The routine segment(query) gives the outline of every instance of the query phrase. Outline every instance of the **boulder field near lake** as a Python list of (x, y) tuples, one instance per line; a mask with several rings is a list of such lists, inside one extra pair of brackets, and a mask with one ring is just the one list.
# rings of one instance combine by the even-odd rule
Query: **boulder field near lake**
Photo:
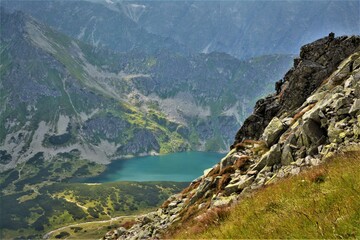
[[(286, 73), (277, 92), (259, 100), (255, 106), (254, 113), (247, 118), (238, 133), (229, 153), (214, 167), (205, 171), (204, 175), (195, 180), (180, 193), (172, 196), (157, 210), (139, 218), (137, 223), (128, 229), (122, 227), (112, 230), (105, 235), (103, 239), (155, 239), (172, 236), (169, 232), (185, 232), (192, 227), (186, 224), (200, 222), (212, 215), (216, 209), (229, 207), (239, 202), (249, 194), (279, 180), (301, 172), (321, 164), (325, 158), (345, 148), (359, 147), (360, 133), (360, 36), (347, 36), (335, 37), (332, 33), (329, 36), (318, 40), (302, 47), (298, 58), (294, 59), (294, 66)], [(354, 236), (358, 236), (360, 230), (352, 229)]]

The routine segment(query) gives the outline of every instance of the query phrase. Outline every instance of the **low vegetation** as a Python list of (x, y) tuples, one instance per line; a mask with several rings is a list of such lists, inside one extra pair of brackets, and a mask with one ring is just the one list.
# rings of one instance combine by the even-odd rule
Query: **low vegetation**
[[(152, 182), (148, 183), (122, 182), (101, 184), (72, 183), (68, 181), (76, 177), (88, 177), (97, 175), (104, 170), (105, 166), (84, 160), (79, 158), (78, 152), (74, 150), (69, 153), (60, 153), (51, 161), (46, 161), (43, 153), (37, 153), (28, 161), (0, 174), (0, 200), (1, 205), (0, 238), (5, 239), (16, 237), (27, 238), (41, 238), (44, 233), (53, 229), (75, 223), (100, 220), (107, 220), (115, 216), (136, 214), (157, 207), (170, 195), (181, 190), (187, 184), (183, 183)], [(67, 234), (59, 232), (59, 238), (67, 237)], [(86, 232), (86, 237), (93, 233)]]
[(130, 222), (134, 221), (135, 217), (126, 217), (120, 218), (112, 221), (100, 222), (92, 222), (76, 224), (76, 226), (71, 226), (57, 230), (56, 230), (51, 234), (49, 236), (50, 239), (100, 239), (104, 234), (104, 232), (126, 225)]
[[(93, 221), (108, 220), (116, 216), (132, 215), (141, 213), (157, 207), (172, 194), (181, 190), (188, 183), (158, 182), (146, 182), (142, 183), (134, 182), (116, 182), (112, 183), (97, 184), (75, 183), (56, 183), (16, 193), (1, 196), (1, 216), (0, 229), (2, 229), (0, 239), (6, 239), (15, 237), (28, 238), (41, 238), (43, 234), (53, 229), (72, 224)], [(63, 238), (66, 234), (59, 231), (59, 237)], [(92, 235), (88, 231), (85, 236)], [(75, 232), (71, 234), (73, 236)]]
[(255, 192), (240, 202), (233, 208), (219, 208), (204, 213), (192, 221), (182, 225), (181, 229), (176, 230), (166, 237), (185, 239), (236, 239), (243, 238), (247, 239), (254, 238), (260, 239), (265, 238), (293, 238), (297, 239), (308, 238), (360, 238), (360, 178), (360, 149), (353, 151), (349, 151), (327, 158), (324, 164), (295, 176), (280, 181)]

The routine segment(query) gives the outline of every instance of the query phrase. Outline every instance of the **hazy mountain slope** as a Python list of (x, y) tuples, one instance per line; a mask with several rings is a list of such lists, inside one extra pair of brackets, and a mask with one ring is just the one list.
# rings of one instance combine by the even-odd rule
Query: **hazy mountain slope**
[(159, 50), (167, 49), (175, 52), (188, 53), (187, 49), (170, 38), (163, 37), (148, 32), (130, 19), (121, 11), (115, 11), (101, 4), (96, 4), (85, 1), (34, 1), (1, 1), (1, 5), (6, 8), (20, 10), (31, 15), (45, 24), (54, 27), (56, 30), (95, 46), (99, 46), (106, 47), (118, 52), (125, 52), (138, 49), (143, 52), (153, 53)]
[(358, 12), (360, 2), (355, 0), (339, 1), (177, 1), (110, 1), (101, 0), (97, 1), (2, 1), (4, 6), (14, 9), (20, 9), (29, 13), (40, 20), (71, 36), (95, 45), (100, 44), (116, 50), (125, 51), (137, 48), (143, 51), (153, 52), (156, 50), (165, 48), (169, 50), (186, 53), (188, 48), (193, 52), (210, 52), (214, 51), (225, 52), (242, 59), (262, 55), (295, 53), (304, 44), (332, 32), (338, 35), (349, 34), (360, 34), (359, 28), (360, 18)]
[[(43, 152), (48, 159), (62, 152), (69, 152), (76, 149), (80, 151), (83, 158), (103, 163), (119, 156), (159, 152), (163, 153), (191, 149), (207, 149), (216, 150), (227, 149), (236, 130), (249, 110), (247, 103), (269, 91), (269, 82), (276, 80), (289, 64), (291, 57), (286, 55), (266, 56), (247, 61), (241, 61), (228, 55), (218, 53), (194, 55), (186, 57), (166, 51), (160, 51), (154, 54), (145, 54), (138, 52), (131, 52), (124, 54), (115, 54), (100, 48), (96, 49), (58, 33), (19, 12), (8, 14), (2, 10), (1, 25), (1, 55), (2, 59), (1, 74), (1, 95), (2, 107), (0, 137), (2, 154), (7, 160), (2, 163), (5, 168), (14, 167), (16, 163), (25, 161), (38, 152)], [(243, 86), (236, 94), (232, 90), (237, 86)]]
[[(185, 143), (183, 138), (175, 131), (178, 124), (169, 122), (165, 119), (161, 124), (145, 116), (142, 112), (126, 103), (126, 82), (123, 78), (127, 74), (110, 72), (91, 64), (88, 59), (96, 59), (101, 56), (92, 51), (90, 47), (74, 41), (63, 35), (57, 33), (18, 12), (11, 15), (2, 12), (1, 21), (1, 53), (3, 62), (1, 70), (1, 93), (3, 106), (1, 116), (1, 149), (13, 157), (1, 164), (7, 164), (5, 168), (14, 167), (17, 163), (25, 161), (38, 152), (44, 152), (46, 160), (61, 153), (77, 150), (81, 152), (81, 157), (90, 160), (105, 163), (117, 155), (138, 154), (153, 151), (160, 152), (162, 147), (159, 139), (169, 138), (169, 133), (176, 143), (165, 140), (175, 149), (186, 149), (189, 145)], [(172, 130), (167, 129), (171, 125)]]
[[(360, 34), (358, 26), (360, 22), (358, 11), (359, 7), (359, 1), (226, 1), (198, 1), (168, 2), (158, 1), (149, 3), (145, 1), (136, 1), (137, 4), (146, 6), (144, 11), (137, 22), (149, 31), (164, 36), (168, 36), (196, 51), (210, 52), (215, 51), (223, 51), (242, 58), (274, 53), (295, 53), (304, 44), (332, 32), (339, 35), (346, 34)], [(122, 6), (132, 6), (134, 2), (121, 2)]]
[[(157, 237), (161, 237), (160, 231), (165, 234), (170, 231), (186, 231), (196, 224), (200, 229), (206, 220), (221, 212), (218, 208), (229, 207), (233, 203), (240, 202), (250, 193), (282, 178), (298, 174), (302, 171), (322, 163), (326, 157), (344, 149), (353, 146), (358, 150), (360, 141), (360, 36), (346, 36), (335, 38), (331, 35), (301, 47), (300, 57), (294, 63), (294, 67), (284, 76), (285, 82), (278, 92), (270, 95), (265, 99), (259, 99), (252, 114), (241, 128), (252, 129), (258, 133), (250, 140), (241, 131), (237, 134), (236, 141), (231, 150), (219, 163), (212, 168), (204, 170), (204, 174), (195, 180), (182, 192), (171, 197), (156, 211), (150, 213), (128, 230), (120, 228), (107, 234), (104, 238), (111, 239), (123, 239)], [(261, 122), (266, 128), (253, 126), (255, 113), (261, 117), (270, 118), (269, 122)], [(348, 217), (350, 227), (357, 226), (356, 221), (352, 221), (359, 213), (351, 213), (351, 215), (345, 214), (344, 219)], [(357, 183), (348, 187), (353, 194), (358, 188)], [(343, 232), (340, 227), (339, 234), (351, 234), (351, 232)], [(234, 237), (234, 235), (224, 235), (221, 237)], [(307, 216), (308, 221), (314, 216)], [(319, 237), (318, 234), (310, 237)], [(263, 201), (263, 205), (269, 204)], [(354, 233), (357, 237), (358, 231)]]

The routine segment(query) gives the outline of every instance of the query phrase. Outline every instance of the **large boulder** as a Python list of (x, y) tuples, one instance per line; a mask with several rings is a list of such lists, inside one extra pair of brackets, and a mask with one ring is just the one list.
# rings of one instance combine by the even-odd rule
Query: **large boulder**
[(281, 134), (285, 131), (285, 127), (283, 123), (281, 122), (279, 118), (275, 117), (274, 117), (265, 129), (263, 134), (262, 137), (263, 139), (269, 147), (273, 145), (279, 138)]
[(280, 144), (276, 144), (271, 147), (269, 151), (268, 150), (265, 154), (264, 153), (260, 159), (260, 161), (250, 170), (255, 170), (259, 171), (263, 169), (266, 166), (271, 166), (273, 165), (281, 162), (281, 148)]
[(281, 164), (284, 165), (289, 165), (292, 161), (293, 163), (294, 159), (292, 155), (292, 150), (290, 146), (290, 144), (286, 144), (283, 149), (281, 156)]
[(321, 127), (321, 125), (312, 119), (308, 119), (303, 125), (303, 131), (307, 136), (310, 140), (313, 145), (320, 145), (325, 139), (326, 141), (326, 133)]

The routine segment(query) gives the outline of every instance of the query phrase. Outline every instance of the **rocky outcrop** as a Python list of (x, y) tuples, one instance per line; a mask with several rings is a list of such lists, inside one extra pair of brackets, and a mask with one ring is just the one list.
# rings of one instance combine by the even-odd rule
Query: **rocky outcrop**
[(153, 151), (159, 152), (160, 150), (160, 146), (156, 138), (152, 132), (148, 130), (144, 129), (140, 129), (136, 131), (135, 131), (133, 139), (130, 140), (125, 144), (121, 146), (117, 149), (117, 152), (122, 153), (128, 154), (141, 153), (147, 153)]
[[(240, 200), (243, 196), (252, 191), (286, 176), (297, 174), (303, 170), (321, 163), (323, 159), (342, 147), (360, 143), (360, 110), (359, 106), (360, 92), (360, 51), (356, 49), (352, 43), (359, 43), (359, 37), (343, 37), (337, 39), (336, 43), (341, 46), (345, 46), (349, 40), (352, 51), (344, 50), (350, 55), (335, 67), (331, 63), (323, 65), (326, 67), (317, 68), (319, 73), (312, 69), (312, 76), (323, 76), (323, 82), (316, 78), (315, 88), (311, 95), (306, 96), (303, 102), (291, 103), (292, 99), (289, 95), (281, 99), (277, 96), (267, 98), (278, 102), (278, 110), (284, 112), (270, 119), (263, 131), (257, 133), (258, 137), (254, 140), (244, 139), (235, 143), (229, 153), (216, 165), (212, 168), (204, 171), (204, 175), (195, 180), (183, 192), (169, 198), (158, 210), (138, 219), (138, 223), (128, 230), (120, 229), (108, 233), (104, 239), (157, 239), (171, 226), (184, 222), (191, 218), (199, 217), (216, 208), (227, 206)], [(335, 57), (337, 47), (333, 43), (329, 43), (331, 37), (324, 39), (304, 47), (302, 55), (314, 56), (308, 51), (313, 47), (322, 55)], [(264, 100), (257, 103), (257, 109), (262, 108), (262, 113), (267, 114), (266, 109), (271, 108), (273, 101), (268, 101), (264, 108), (262, 104), (268, 100)], [(318, 44), (324, 44), (323, 47), (329, 47), (334, 53), (320, 51)], [(292, 71), (300, 73), (298, 67), (302, 68), (302, 64), (298, 63)], [(331, 73), (324, 69), (328, 67), (336, 69)], [(284, 111), (284, 106), (289, 107), (291, 111)]]
[[(247, 118), (235, 137), (235, 144), (245, 139), (258, 139), (274, 116), (280, 116), (293, 113), (321, 84), (328, 77), (335, 71), (340, 62), (359, 49), (360, 43), (360, 39), (357, 35), (349, 37), (345, 36), (335, 38), (332, 32), (328, 37), (323, 38), (302, 47), (300, 53), (300, 57), (295, 59), (293, 68), (288, 71), (282, 81), (280, 81), (281, 85), (277, 84), (278, 94), (274, 94), (258, 101), (251, 116)], [(352, 68), (352, 64), (347, 67)]]

